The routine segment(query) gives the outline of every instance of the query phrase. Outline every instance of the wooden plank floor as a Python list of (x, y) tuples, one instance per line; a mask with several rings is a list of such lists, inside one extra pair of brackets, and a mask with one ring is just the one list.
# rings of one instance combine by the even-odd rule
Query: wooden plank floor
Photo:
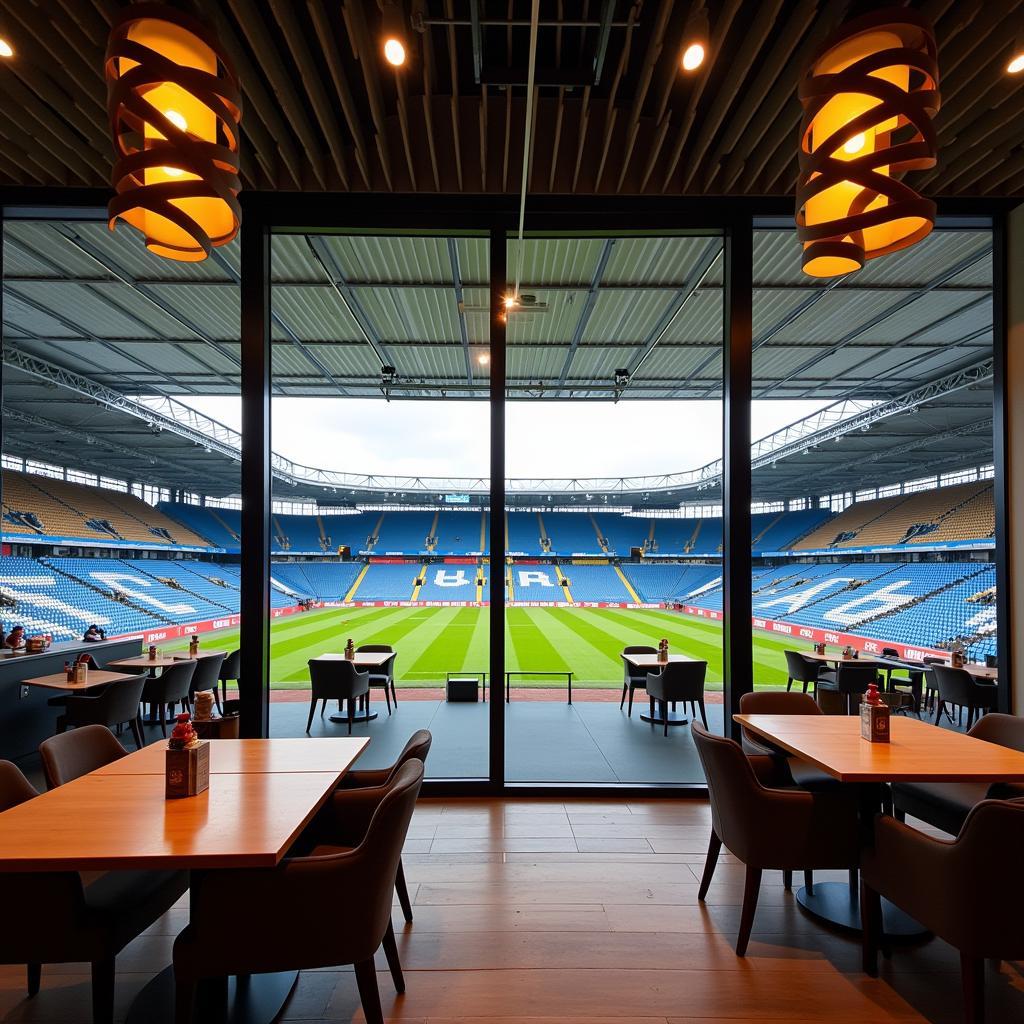
[[(710, 825), (707, 801), (421, 801), (412, 826), (404, 860), (416, 917), (412, 926), (397, 927), (408, 992), (397, 998), (379, 956), (379, 979), (386, 1017), (409, 1024), (552, 1024), (557, 1021), (597, 1024), (768, 1024), (886, 1024), (890, 1022), (952, 1023), (961, 1020), (958, 963), (956, 953), (937, 940), (897, 949), (877, 980), (860, 973), (858, 941), (829, 930), (801, 913), (776, 872), (766, 874), (748, 957), (740, 961), (732, 951), (742, 889), (742, 867), (724, 854), (706, 905), (695, 899)], [(84, 964), (45, 967), (43, 991), (33, 1000), (24, 999), (22, 968), (0, 968), (0, 1013), (9, 1021), (67, 1022), (88, 1020), (88, 978)], [(363, 1020), (351, 969), (304, 972), (281, 1018), (288, 1021), (347, 1022)], [(126, 950), (118, 961), (118, 1013), (122, 1016), (139, 987), (169, 961), (171, 942), (188, 915), (183, 903)], [(1007, 964), (989, 974), (990, 1024), (1024, 1020), (1024, 966)]]

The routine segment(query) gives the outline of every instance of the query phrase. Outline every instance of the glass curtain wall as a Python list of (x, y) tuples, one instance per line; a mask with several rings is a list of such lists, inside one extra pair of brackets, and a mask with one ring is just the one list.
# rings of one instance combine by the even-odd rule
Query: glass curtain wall
[(992, 390), (993, 380), (992, 231), (973, 223), (941, 222), (927, 239), (904, 251), (871, 261), (858, 273), (824, 282), (804, 276), (792, 227), (765, 225), (755, 233), (752, 476), (752, 573), (755, 683), (758, 688), (789, 687), (817, 695), (825, 711), (854, 710), (866, 673), (843, 662), (844, 651), (859, 658), (883, 657), (880, 678), (892, 689), (891, 704), (935, 718), (928, 698), (935, 681), (922, 671), (926, 658), (947, 660), (962, 650), (968, 663), (997, 662)]
[[(150, 254), (138, 234), (123, 226), (111, 233), (104, 220), (88, 220), (77, 211), (67, 219), (7, 219), (4, 229), (3, 544), (0, 556), (0, 624), (12, 647), (105, 638), (117, 645), (92, 644), (88, 649), (99, 666), (154, 644), (163, 660), (151, 670), (157, 684), (176, 658), (188, 658), (191, 640), (199, 645), (194, 687), (217, 690), (222, 658), (238, 648), (239, 532), (227, 523), (240, 492), (238, 243), (225, 246), (203, 263), (177, 263)], [(55, 730), (62, 709), (51, 704), (46, 690), (31, 686), (16, 699), (14, 686), (4, 688), (3, 757), (28, 753)], [(42, 674), (56, 673), (73, 654), (55, 654)], [(143, 738), (157, 739), (162, 730), (147, 717)]]
[(342, 736), (351, 733), (373, 738), (360, 763), (370, 768), (390, 764), (414, 730), (429, 727), (434, 739), (426, 774), (435, 780), (488, 777), (487, 669), (489, 430), (488, 267), (486, 238), (280, 233), (272, 239), (273, 394), (271, 419), (274, 460), (271, 565), (271, 733), (278, 736)]
[[(713, 730), (722, 731), (722, 521), (720, 465), (722, 450), (722, 238), (690, 234), (683, 237), (532, 237), (508, 243), (509, 270), (505, 541), (506, 645), (506, 778), (509, 783), (684, 784), (703, 780), (686, 721), (703, 712)], [(671, 724), (665, 729), (658, 704), (652, 723), (647, 681), (662, 672)], [(656, 651), (667, 639), (673, 664), (662, 671)]]

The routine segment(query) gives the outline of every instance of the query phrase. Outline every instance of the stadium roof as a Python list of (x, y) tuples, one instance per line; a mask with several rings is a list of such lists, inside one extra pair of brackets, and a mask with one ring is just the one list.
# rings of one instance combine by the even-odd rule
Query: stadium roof
[[(6, 223), (4, 293), (4, 410), (6, 451), (124, 478), (145, 479), (217, 496), (238, 493), (237, 437), (172, 401), (174, 396), (238, 394), (239, 382), (237, 244), (226, 247), (204, 264), (175, 263), (152, 256), (128, 232), (110, 233), (100, 221), (24, 221)], [(754, 495), (765, 500), (865, 487), (983, 463), (991, 459), (992, 239), (983, 225), (943, 225), (923, 242), (847, 278), (821, 284), (802, 275), (792, 225), (767, 223), (755, 234), (754, 397), (850, 402), (755, 449)], [(395, 366), (391, 398), (486, 398), (487, 370), (476, 358), (487, 345), (487, 241), (470, 237), (282, 236), (273, 239), (274, 382), (276, 395), (382, 398), (381, 365)], [(522, 400), (717, 399), (721, 396), (722, 306), (720, 238), (686, 237), (530, 238), (525, 245), (521, 293), (535, 302), (510, 316), (509, 397)], [(624, 494), (651, 504), (718, 499), (718, 467), (665, 467), (670, 476), (628, 481), (524, 481), (509, 490), (527, 497), (621, 502)], [(340, 476), (277, 462), (291, 498), (401, 500), (401, 492), (483, 491), (483, 483)], [(135, 401), (149, 395), (166, 403), (166, 418)], [(630, 371), (627, 385), (614, 382), (619, 368)]]

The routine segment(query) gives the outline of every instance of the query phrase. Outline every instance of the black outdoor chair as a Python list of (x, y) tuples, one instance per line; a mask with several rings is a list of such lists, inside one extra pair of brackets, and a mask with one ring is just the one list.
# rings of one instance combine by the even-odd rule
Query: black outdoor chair
[(145, 743), (139, 719), (139, 708), (143, 690), (148, 678), (146, 674), (138, 674), (110, 684), (95, 694), (69, 694), (65, 701), (63, 714), (57, 718), (57, 733), (64, 733), (68, 727), (80, 727), (90, 725), (101, 725), (113, 729), (126, 724), (130, 727), (137, 748), (141, 749)]
[(187, 708), (192, 680), (197, 664), (196, 660), (183, 660), (165, 668), (159, 676), (148, 678), (142, 692), (142, 702), (158, 706), (160, 726), (163, 736), (167, 735), (167, 713), (168, 707), (174, 713), (174, 707), (180, 703), (183, 709)]
[(234, 681), (237, 685), (240, 675), (240, 668), (241, 654), (240, 650), (236, 650), (227, 655), (220, 667), (219, 678), (223, 692), (222, 700), (226, 702), (228, 698), (227, 695), (228, 691), (227, 686), (228, 681)]
[(995, 708), (997, 688), (995, 684), (981, 682), (973, 678), (966, 670), (943, 665), (936, 665), (931, 668), (937, 691), (935, 723), (938, 724), (947, 705), (951, 705), (958, 710), (960, 719), (965, 708), (968, 712), (967, 721), (968, 730), (974, 723), (976, 718)]
[[(924, 675), (923, 669), (906, 668), (906, 675), (893, 675), (902, 670), (896, 666), (884, 665), (883, 669), (885, 676), (885, 690), (891, 693), (902, 694), (910, 697), (915, 713), (920, 714), (923, 695), (922, 691)], [(891, 647), (883, 647), (881, 654), (884, 658), (900, 659), (899, 651)], [(906, 705), (901, 705), (894, 708), (895, 711), (905, 710)]]
[(815, 690), (818, 682), (821, 666), (818, 662), (806, 657), (801, 652), (786, 650), (784, 654), (786, 659), (788, 676), (786, 690), (790, 691), (794, 682), (802, 682), (802, 692), (806, 695), (809, 685)]
[(393, 701), (397, 711), (397, 698), (394, 681), (394, 669), (397, 656), (392, 647), (386, 644), (365, 644), (356, 648), (356, 653), (391, 653), (392, 657), (378, 668), (369, 670), (369, 684), (371, 689), (376, 686), (382, 687), (384, 691), (388, 713), (391, 714), (391, 702)]
[(927, 656), (922, 659), (924, 680), (924, 694), (923, 707), (929, 711), (934, 708), (937, 695), (937, 684), (932, 670), (935, 665), (947, 665), (946, 661), (942, 658), (931, 656)]
[(622, 698), (620, 702), (620, 711), (622, 708), (628, 695), (628, 716), (631, 717), (633, 702), (634, 690), (638, 688), (646, 690), (648, 674), (648, 670), (644, 668), (637, 668), (628, 661), (625, 656), (631, 654), (657, 654), (657, 648), (644, 645), (633, 645), (624, 648), (621, 655), (624, 667), (624, 682)]
[(706, 729), (707, 723), (704, 699), (704, 685), (707, 667), (707, 661), (668, 662), (659, 674), (649, 673), (647, 677), (647, 689), (650, 705), (650, 718), (654, 719), (655, 701), (659, 704), (664, 723), (664, 736), (668, 735), (668, 713), (670, 704), (674, 706), (678, 702), (690, 703), (695, 715), (697, 707)]
[(877, 665), (871, 662), (866, 663), (851, 660), (840, 662), (834, 672), (824, 672), (820, 674), (817, 688), (819, 700), (823, 691), (837, 693), (845, 698), (845, 714), (857, 713), (859, 697), (865, 693), (872, 682), (878, 683)]
[(352, 661), (338, 658), (326, 659), (312, 659), (308, 662), (311, 681), (311, 698), (306, 730), (309, 734), (317, 701), (321, 701), (321, 717), (324, 713), (327, 700), (338, 700), (340, 710), (342, 700), (347, 701), (348, 715), (348, 733), (351, 734), (356, 701), (363, 707), (369, 702), (369, 672), (359, 672)]

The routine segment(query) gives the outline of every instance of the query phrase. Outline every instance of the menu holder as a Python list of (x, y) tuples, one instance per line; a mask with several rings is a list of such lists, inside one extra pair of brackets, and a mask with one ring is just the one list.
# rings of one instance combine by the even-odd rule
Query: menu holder
[(198, 741), (194, 745), (180, 749), (167, 749), (166, 754), (166, 786), (165, 795), (168, 800), (199, 795), (209, 788), (210, 770), (210, 745), (208, 741)]

